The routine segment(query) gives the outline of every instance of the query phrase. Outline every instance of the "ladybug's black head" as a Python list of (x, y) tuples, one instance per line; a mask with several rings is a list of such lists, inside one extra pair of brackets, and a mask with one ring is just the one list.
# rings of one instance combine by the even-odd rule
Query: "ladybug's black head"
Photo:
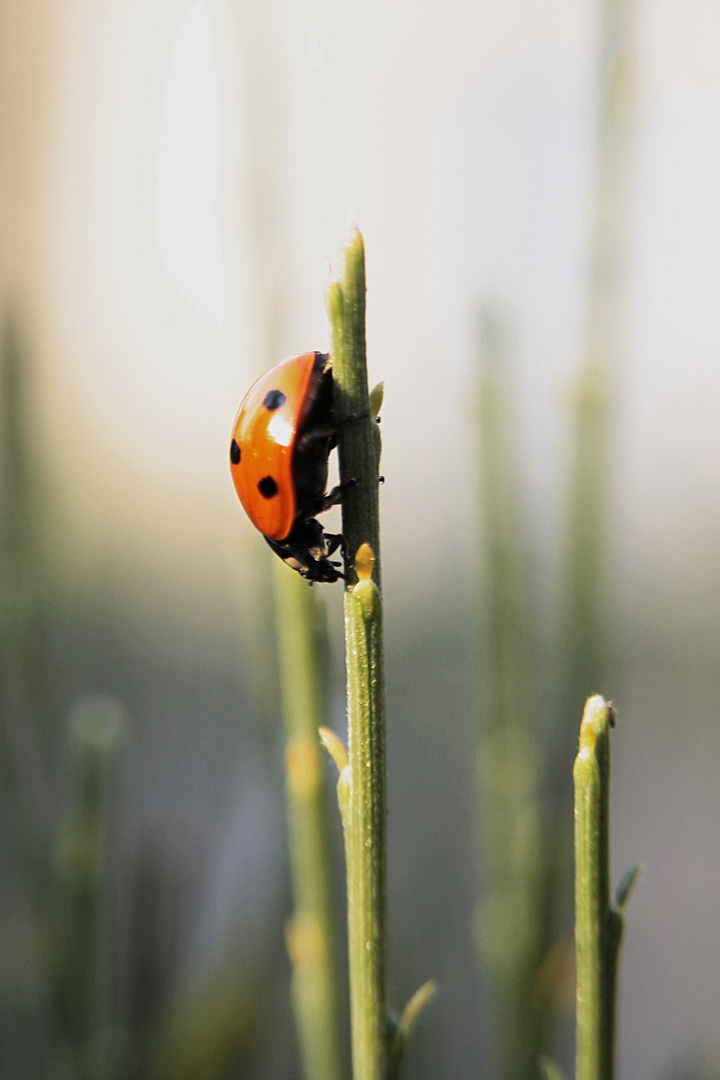
[(331, 583), (345, 577), (335, 563), (328, 558), (329, 554), (339, 546), (340, 538), (332, 538), (335, 542), (329, 552), (326, 540), (326, 536), (319, 522), (314, 517), (297, 523), (289, 535), (282, 542), (265, 537), (269, 545), (287, 565), (296, 570), (310, 582), (326, 582)]

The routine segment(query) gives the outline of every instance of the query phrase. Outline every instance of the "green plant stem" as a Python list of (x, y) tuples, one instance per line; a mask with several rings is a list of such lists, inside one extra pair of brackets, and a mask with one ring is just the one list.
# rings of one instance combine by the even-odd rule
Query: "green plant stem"
[(580, 744), (574, 767), (575, 803), (575, 887), (576, 903), (575, 922), (577, 969), (577, 1013), (576, 1080), (611, 1080), (613, 1073), (614, 1024), (618, 936), (611, 933), (611, 911), (609, 891), (609, 806), (611, 709), (601, 696), (593, 696), (587, 701), (580, 730)]
[(354, 1080), (385, 1080), (387, 1068), (386, 942), (386, 797), (385, 718), (381, 596), (380, 592), (378, 492), (379, 435), (370, 413), (365, 352), (365, 277), (363, 240), (355, 230), (346, 248), (342, 275), (328, 290), (336, 407), (339, 419), (355, 418), (341, 427), (339, 445), (341, 482), (354, 481), (343, 500), (343, 531), (352, 565), (348, 569), (348, 583), (344, 596), (348, 714), (349, 801), (344, 815), (348, 906), (348, 940), (353, 1070)]
[[(365, 257), (362, 235), (354, 229), (345, 248), (342, 277), (330, 285), (327, 298), (331, 329), (331, 348), (335, 394), (335, 408), (338, 419), (344, 423), (339, 433), (340, 483), (353, 485), (344, 494), (342, 508), (343, 533), (351, 561), (362, 543), (370, 544), (375, 560), (372, 579), (381, 590), (378, 483), (380, 440), (378, 427), (371, 414), (368, 386), (365, 335)], [(348, 587), (358, 580), (351, 564), (348, 573)]]
[(286, 744), (286, 790), (294, 911), (286, 933), (293, 970), (292, 994), (305, 1080), (338, 1080), (341, 1075), (340, 1034), (334, 927), (328, 843), (327, 799), (323, 782), (324, 761), (317, 730), (325, 721), (322, 669), (323, 636), (322, 617), (316, 594), (302, 578), (274, 558), (276, 618)]

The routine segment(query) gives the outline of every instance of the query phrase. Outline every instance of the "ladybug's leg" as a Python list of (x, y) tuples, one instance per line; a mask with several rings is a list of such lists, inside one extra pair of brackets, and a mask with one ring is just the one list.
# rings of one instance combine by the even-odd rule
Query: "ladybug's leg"
[(332, 555), (339, 547), (344, 559), (347, 554), (346, 550), (345, 537), (341, 534), (329, 534), (325, 533), (325, 539), (327, 546), (327, 556)]
[(348, 489), (354, 487), (357, 483), (357, 479), (351, 479), (334, 487), (323, 497), (322, 504), (322, 510), (316, 512), (322, 512), (328, 509), (334, 505), (341, 504), (344, 492)]
[[(331, 555), (339, 548), (346, 568), (350, 563), (346, 542), (345, 538), (343, 534), (329, 534), (325, 533), (325, 539), (327, 546), (327, 556)], [(341, 564), (334, 560), (331, 565), (336, 566)], [(346, 579), (344, 574), (338, 572), (340, 577)]]
[(299, 438), (297, 444), (297, 449), (301, 454), (306, 452), (309, 446), (318, 441), (329, 440), (330, 444), (330, 450), (334, 449), (337, 444), (337, 431), (346, 425), (355, 421), (368, 418), (369, 413), (357, 415), (351, 415), (340, 420), (325, 424), (315, 424), (305, 430)]
[(332, 432), (330, 444), (330, 449), (333, 450), (337, 445), (338, 440), (337, 435), (340, 429), (349, 424), (360, 420), (369, 419), (370, 415), (369, 413), (365, 413), (361, 414), (352, 414), (335, 422)]
[(307, 453), (308, 449), (315, 443), (327, 441), (331, 444), (329, 448), (332, 448), (332, 442), (336, 429), (336, 425), (332, 424), (321, 425), (319, 424), (306, 429), (297, 440), (296, 451), (301, 454)]
[(368, 419), (371, 417), (369, 411), (361, 414), (352, 414), (335, 421), (333, 427), (333, 432), (336, 432), (348, 424), (361, 420)]

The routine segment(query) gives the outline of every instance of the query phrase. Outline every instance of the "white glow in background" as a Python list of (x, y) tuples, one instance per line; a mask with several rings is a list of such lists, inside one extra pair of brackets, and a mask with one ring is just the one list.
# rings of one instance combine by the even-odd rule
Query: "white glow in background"
[(171, 54), (161, 122), (155, 209), (155, 229), (162, 260), (169, 276), (203, 322), (211, 328), (221, 328), (225, 320), (225, 279), (221, 239), (215, 208), (220, 168), (221, 131), (221, 112), (210, 25), (205, 2), (198, 2), (187, 13), (180, 24)]

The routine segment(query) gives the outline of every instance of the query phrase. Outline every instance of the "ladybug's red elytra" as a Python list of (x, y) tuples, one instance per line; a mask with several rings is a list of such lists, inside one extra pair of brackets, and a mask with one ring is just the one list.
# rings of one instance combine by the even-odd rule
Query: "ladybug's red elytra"
[(329, 556), (342, 545), (342, 536), (326, 534), (315, 516), (341, 500), (340, 486), (326, 494), (329, 455), (336, 443), (337, 424), (334, 417), (332, 371), (329, 355), (319, 352), (309, 352), (283, 360), (260, 377), (244, 397), (234, 422), (230, 451), (231, 474), (240, 500), (251, 521), (264, 536), (271, 548), (290, 566), (311, 582), (333, 582), (344, 576)]

